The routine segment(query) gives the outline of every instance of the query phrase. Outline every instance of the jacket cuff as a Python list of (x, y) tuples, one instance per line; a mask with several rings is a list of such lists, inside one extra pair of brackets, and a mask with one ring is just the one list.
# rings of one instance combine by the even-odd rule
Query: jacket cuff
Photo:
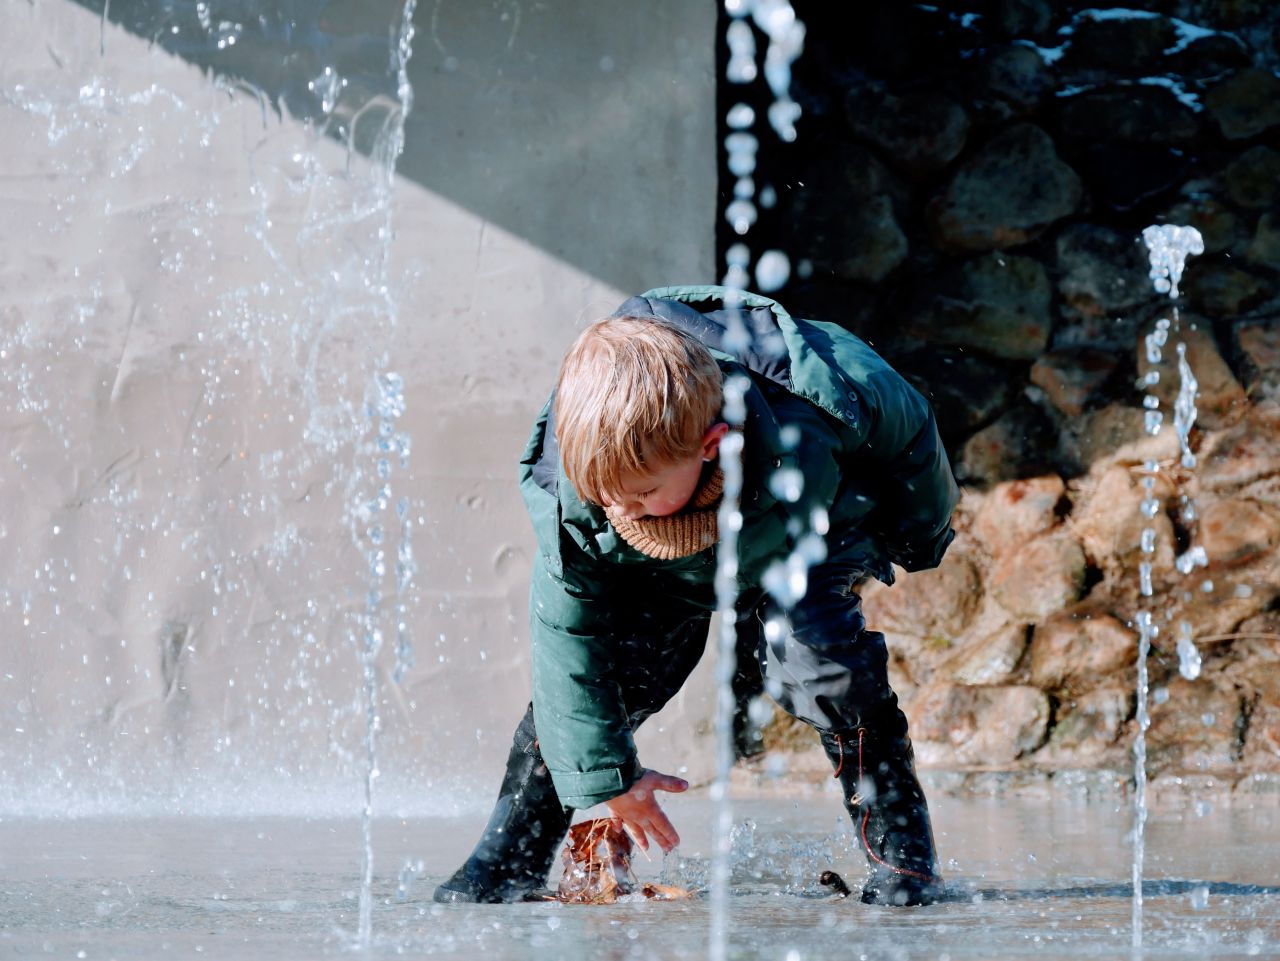
[(551, 771), (557, 794), (563, 806), (579, 810), (593, 806), (623, 794), (640, 778), (639, 762), (633, 759), (624, 765), (583, 772), (577, 771)]

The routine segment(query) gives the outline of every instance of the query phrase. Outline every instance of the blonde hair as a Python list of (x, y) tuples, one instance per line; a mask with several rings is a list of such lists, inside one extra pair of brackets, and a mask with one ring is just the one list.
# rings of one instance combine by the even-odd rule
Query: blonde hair
[(620, 492), (622, 476), (629, 473), (649, 473), (694, 455), (719, 412), (722, 401), (722, 375), (713, 357), (700, 341), (669, 324), (656, 319), (624, 316), (606, 318), (587, 327), (569, 348), (561, 365), (555, 396), (556, 436), (565, 473), (582, 500), (599, 505)]

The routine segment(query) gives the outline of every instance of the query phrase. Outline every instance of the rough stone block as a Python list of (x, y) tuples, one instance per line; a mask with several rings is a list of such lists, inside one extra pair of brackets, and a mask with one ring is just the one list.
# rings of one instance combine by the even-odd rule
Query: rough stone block
[(846, 115), (854, 134), (879, 148), (892, 164), (917, 175), (933, 173), (947, 166), (963, 149), (969, 129), (969, 118), (963, 108), (947, 97), (933, 92), (898, 96), (861, 87), (846, 100)]
[[(1083, 485), (1080, 498), (1072, 514), (1072, 528), (1096, 563), (1109, 570), (1135, 568), (1142, 556), (1142, 531), (1149, 528), (1155, 531), (1155, 543), (1150, 559), (1155, 568), (1166, 569), (1172, 567), (1174, 535), (1171, 520), (1162, 510), (1150, 519), (1143, 515), (1140, 506), (1147, 493), (1134, 472), (1124, 466), (1117, 465), (1106, 469)], [(1163, 504), (1172, 493), (1169, 478), (1159, 475), (1152, 493)]]
[(1042, 389), (1049, 401), (1056, 409), (1070, 417), (1079, 417), (1095, 401), (1103, 396), (1103, 391), (1118, 367), (1118, 358), (1112, 353), (1097, 349), (1084, 348), (1073, 350), (1053, 351), (1042, 356), (1032, 366), (1029, 377), (1031, 383)]
[(1129, 10), (1127, 16), (1107, 16), (1105, 11), (1090, 9), (1081, 12), (1073, 19), (1068, 36), (1069, 45), (1063, 60), (1063, 71), (1098, 70), (1132, 76), (1160, 63), (1166, 51), (1177, 43), (1179, 32), (1173, 21), (1161, 15)]
[(1045, 469), (1048, 451), (1056, 441), (1049, 418), (1037, 406), (1027, 403), (1013, 407), (994, 422), (976, 433), (964, 444), (955, 467), (956, 476), (964, 482), (979, 484), (992, 484), (1032, 473), (1040, 473)]
[(1280, 271), (1280, 217), (1274, 212), (1267, 212), (1260, 217), (1252, 240), (1249, 245), (1246, 256), (1250, 263)]
[(1208, 679), (1189, 681), (1176, 676), (1164, 689), (1168, 698), (1161, 698), (1160, 688), (1153, 689), (1150, 707), (1151, 725), (1147, 733), (1149, 768), (1154, 774), (1173, 767), (1183, 770), (1222, 771), (1231, 769), (1239, 762), (1241, 746), (1239, 739), (1243, 708), (1241, 697), (1232, 689), (1218, 686)]
[(1060, 115), (1061, 132), (1066, 141), (1115, 141), (1145, 143), (1184, 143), (1197, 137), (1201, 129), (1197, 113), (1170, 89), (1162, 86), (1140, 85), (1080, 94), (1070, 98), (1063, 104)]
[(1232, 319), (1263, 302), (1271, 292), (1268, 285), (1259, 277), (1248, 271), (1224, 263), (1207, 263), (1188, 271), (1183, 285), (1187, 300), (1197, 310), (1210, 316)]
[(791, 193), (791, 209), (787, 222), (792, 225), (786, 246), (797, 258), (810, 260), (816, 272), (827, 272), (857, 283), (878, 283), (901, 264), (908, 254), (909, 243), (896, 218), (895, 205), (906, 198), (906, 190), (869, 149), (859, 146), (841, 151), (838, 164), (825, 155), (798, 176), (796, 188)]
[(1210, 504), (1201, 511), (1197, 539), (1208, 555), (1211, 570), (1218, 566), (1227, 567), (1246, 562), (1275, 548), (1280, 539), (1280, 520), (1272, 510), (1252, 501), (1240, 499), (1229, 499)]
[(992, 685), (1008, 681), (1015, 672), (1027, 649), (1028, 629), (1023, 623), (1002, 623), (994, 630), (971, 637), (939, 666), (938, 675), (961, 684), (976, 685)]
[(1050, 710), (1047, 696), (1038, 689), (1027, 685), (983, 686), (958, 685), (940, 682), (919, 693), (910, 713), (910, 723), (917, 754), (923, 764), (949, 765), (964, 764), (991, 766), (1008, 765), (1042, 745), (1047, 735)]
[(1174, 456), (1178, 448), (1177, 436), (1170, 430), (1163, 430), (1153, 437), (1144, 431), (1144, 414), (1143, 409), (1116, 403), (1087, 413), (1077, 423), (1069, 423), (1062, 439), (1063, 453), (1085, 469), (1100, 463), (1140, 464), (1150, 459), (1164, 460)]
[(907, 332), (927, 342), (957, 346), (984, 351), (997, 357), (1013, 359), (1031, 359), (1042, 353), (1048, 342), (1052, 324), (1050, 309), (1050, 285), (1042, 264), (1032, 258), (993, 253), (969, 261), (943, 275), (922, 294), (908, 321)]
[(1036, 686), (1051, 690), (1065, 687), (1074, 690), (1090, 688), (1133, 663), (1137, 647), (1137, 634), (1114, 616), (1097, 606), (1087, 602), (1079, 607), (1062, 612), (1035, 628), (1032, 635), (1029, 656), (1031, 680)]
[(1065, 484), (1058, 475), (1046, 475), (1039, 477), (1011, 481), (996, 485), (983, 501), (974, 518), (973, 533), (992, 555), (1001, 556), (1014, 550), (1032, 537), (1054, 528), (1060, 521), (1058, 511), (1065, 495)]
[(1127, 740), (1122, 738), (1126, 721), (1132, 710), (1133, 694), (1127, 688), (1113, 681), (1107, 686), (1062, 701), (1058, 707), (1056, 721), (1050, 733), (1048, 743), (1033, 756), (1037, 764), (1058, 767), (1067, 765), (1086, 768), (1116, 762), (1130, 748)]
[(1263, 479), (1280, 474), (1280, 411), (1255, 406), (1239, 423), (1223, 431), (1215, 432), (1207, 438), (1199, 459), (1197, 474), (1200, 484), (1206, 489), (1223, 495)]
[(1076, 211), (1083, 197), (1083, 188), (1077, 173), (1061, 160), (1050, 137), (1039, 127), (1023, 123), (997, 134), (960, 168), (940, 198), (931, 208), (932, 220), (940, 245), (953, 251), (983, 251), (1019, 245), (1039, 235), (1045, 228)]
[(1040, 537), (1025, 544), (1017, 551), (1000, 559), (992, 570), (989, 579), (989, 589), (1000, 604), (1015, 617), (1027, 621), (1038, 621), (1079, 599), (1085, 580), (1085, 557), (1080, 545), (1075, 539), (1064, 534), (1057, 533)]
[(1268, 146), (1260, 145), (1251, 148), (1236, 157), (1226, 168), (1223, 175), (1228, 194), (1232, 201), (1241, 206), (1254, 209), (1265, 209), (1280, 201), (1280, 153)]
[(1206, 108), (1228, 140), (1245, 140), (1259, 135), (1280, 123), (1280, 79), (1269, 70), (1252, 68), (1243, 70), (1212, 88), (1203, 98)]
[(1182, 316), (1179, 326), (1170, 330), (1158, 364), (1152, 364), (1148, 359), (1146, 337), (1153, 332), (1154, 325), (1150, 324), (1141, 329), (1136, 351), (1138, 372), (1140, 377), (1155, 369), (1159, 374), (1159, 382), (1148, 389), (1148, 393), (1158, 398), (1164, 415), (1163, 430), (1173, 431), (1173, 409), (1182, 381), (1178, 360), (1178, 344), (1185, 344), (1185, 356), (1198, 385), (1196, 400), (1198, 426), (1211, 428), (1220, 427), (1238, 420), (1246, 411), (1245, 394), (1220, 352), (1209, 321), (1189, 313)]
[(1023, 45), (1014, 45), (993, 52), (983, 67), (983, 79), (986, 93), (1005, 105), (1004, 114), (1020, 116), (1034, 111), (1051, 92), (1054, 85), (1053, 73), (1037, 50)]
[(863, 591), (864, 613), (870, 628), (939, 642), (948, 645), (969, 626), (980, 604), (982, 595), (981, 577), (974, 563), (962, 554), (951, 552), (939, 567), (900, 578), (890, 588), (878, 582), (868, 583)]
[(1141, 238), (1134, 234), (1124, 234), (1104, 226), (1093, 224), (1074, 224), (1061, 231), (1056, 242), (1059, 292), (1072, 310), (1087, 316), (1103, 315), (1152, 300), (1156, 296), (1149, 276), (1149, 259)]
[(1280, 399), (1280, 316), (1258, 320), (1242, 322), (1235, 326), (1233, 332), (1238, 353), (1244, 362), (1246, 383), (1251, 393), (1260, 396), (1269, 395)]

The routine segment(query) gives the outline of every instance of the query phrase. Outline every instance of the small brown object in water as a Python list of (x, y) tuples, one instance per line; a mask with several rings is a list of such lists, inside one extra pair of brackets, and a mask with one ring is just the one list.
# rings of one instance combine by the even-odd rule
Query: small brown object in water
[(566, 868), (557, 888), (557, 900), (568, 903), (595, 904), (613, 903), (623, 896), (634, 895), (653, 900), (674, 900), (691, 897), (690, 893), (682, 888), (649, 883), (641, 885), (635, 878), (631, 868), (632, 842), (617, 819), (601, 818), (572, 825), (562, 856)]
[(827, 870), (822, 872), (819, 878), (819, 883), (824, 886), (831, 888), (836, 895), (842, 898), (850, 897), (851, 891), (842, 877), (832, 870)]

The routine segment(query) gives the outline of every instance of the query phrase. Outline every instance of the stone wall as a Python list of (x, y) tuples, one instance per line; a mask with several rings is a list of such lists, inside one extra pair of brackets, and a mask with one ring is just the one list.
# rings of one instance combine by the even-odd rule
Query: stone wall
[[(869, 339), (932, 399), (964, 489), (955, 545), (940, 569), (865, 591), (868, 620), (889, 635), (894, 682), (910, 713), (919, 758), (930, 767), (1012, 770), (1129, 770), (1135, 726), (1135, 613), (1149, 608), (1160, 630), (1152, 652), (1150, 762), (1156, 776), (1206, 772), (1239, 782), (1255, 772), (1280, 772), (1280, 715), (1275, 667), (1280, 659), (1280, 285), (1280, 9), (1270, 3), (1169, 1), (1106, 11), (1042, 0), (994, 0), (984, 4), (876, 4), (856, 36), (839, 29), (822, 3), (795, 4), (809, 34), (794, 93), (805, 111), (795, 145), (764, 144), (758, 177), (778, 195), (750, 233), (752, 250), (780, 247), (793, 258), (792, 280), (777, 295), (794, 313), (840, 321)], [(1141, 229), (1151, 223), (1192, 224), (1202, 232), (1207, 252), (1190, 262), (1177, 306), (1152, 288)], [(1172, 425), (1176, 342), (1183, 342), (1199, 383), (1194, 469), (1182, 468)], [(1174, 321), (1157, 390), (1165, 427), (1154, 437), (1143, 429), (1143, 339), (1161, 317)], [(1155, 528), (1153, 598), (1139, 597), (1140, 535)], [(1151, 522), (1140, 513), (1144, 464), (1155, 459), (1161, 509)], [(1181, 678), (1176, 644), (1185, 634), (1204, 656), (1199, 680)], [(1209, 564), (1181, 573), (1173, 561), (1199, 544)]]

